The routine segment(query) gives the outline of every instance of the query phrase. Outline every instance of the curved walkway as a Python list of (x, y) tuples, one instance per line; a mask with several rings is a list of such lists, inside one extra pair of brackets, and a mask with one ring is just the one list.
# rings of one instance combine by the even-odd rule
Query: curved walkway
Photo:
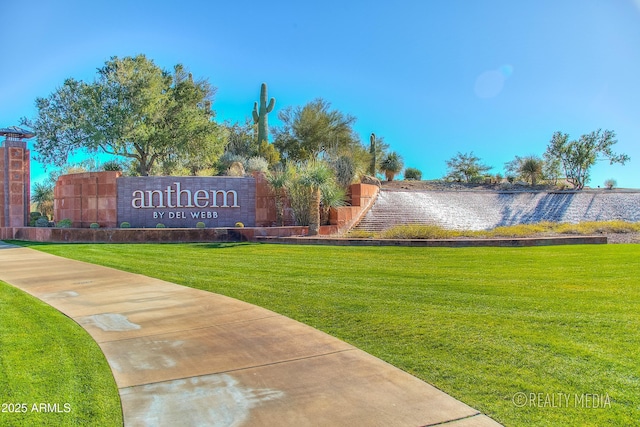
[(99, 344), (112, 370), (121, 397), (125, 426), (411, 426), (499, 426), (494, 421), (430, 385), (350, 345), (310, 327), (262, 308), (216, 294), (185, 287), (140, 275), (62, 258), (29, 249), (0, 243), (0, 279), (46, 302), (79, 323)]

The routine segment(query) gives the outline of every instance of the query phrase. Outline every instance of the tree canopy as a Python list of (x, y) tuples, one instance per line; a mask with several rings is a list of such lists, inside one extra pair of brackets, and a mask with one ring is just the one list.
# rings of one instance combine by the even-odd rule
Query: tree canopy
[(613, 131), (597, 129), (599, 130), (581, 136), (578, 140), (569, 141), (569, 135), (559, 132), (555, 132), (548, 146), (545, 154), (545, 158), (554, 159), (560, 163), (565, 173), (567, 181), (573, 185), (576, 189), (582, 189), (589, 180), (590, 169), (599, 159), (608, 159), (610, 164), (619, 163), (623, 165), (630, 160), (629, 156), (625, 154), (615, 154), (612, 150), (612, 146), (616, 144), (615, 134)]
[(63, 165), (72, 153), (82, 150), (92, 153), (105, 153), (132, 159), (140, 175), (148, 175), (157, 164), (163, 162), (175, 162), (176, 158), (206, 152), (213, 156), (219, 155), (224, 145), (223, 134), (212, 120), (214, 114), (211, 109), (212, 99), (215, 90), (207, 80), (194, 80), (182, 65), (176, 65), (172, 73), (163, 70), (143, 55), (122, 58), (112, 57), (98, 72), (94, 82), (88, 83), (70, 78), (47, 98), (36, 99), (37, 116), (34, 120), (23, 119), (22, 123), (35, 130), (37, 140), (35, 145), (36, 159), (44, 164)]
[(448, 169), (446, 178), (452, 180), (462, 182), (470, 182), (475, 178), (482, 176), (485, 173), (492, 169), (492, 167), (480, 163), (480, 158), (474, 155), (473, 152), (467, 153), (462, 153), (458, 152), (456, 156), (446, 161)]
[(278, 116), (282, 123), (282, 127), (274, 130), (275, 138), (274, 145), (286, 159), (296, 162), (317, 159), (324, 152), (331, 149), (335, 151), (347, 150), (351, 147), (361, 147), (357, 136), (352, 127), (355, 122), (355, 117), (343, 114), (339, 111), (330, 109), (330, 103), (319, 98), (301, 107), (288, 107), (280, 111)]

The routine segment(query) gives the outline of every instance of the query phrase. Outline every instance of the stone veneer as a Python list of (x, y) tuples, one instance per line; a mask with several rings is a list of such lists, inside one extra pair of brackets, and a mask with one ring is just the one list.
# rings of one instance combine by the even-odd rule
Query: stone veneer
[(18, 140), (18, 141), (7, 138), (0, 147), (0, 227), (20, 227), (28, 225), (28, 218), (30, 207), (30, 161), (29, 150), (26, 149), (26, 142)]
[(54, 191), (54, 219), (58, 221), (65, 219), (70, 219), (73, 227), (82, 228), (89, 227), (91, 223), (97, 223), (102, 227), (114, 227), (118, 226), (117, 209), (117, 179), (121, 176), (121, 172), (113, 171), (106, 172), (92, 172), (64, 175), (58, 178)]
[(357, 227), (358, 230), (380, 231), (398, 224), (431, 224), (450, 229), (479, 230), (519, 224), (534, 223), (543, 221), (576, 223), (586, 221), (622, 220), (632, 222), (640, 222), (640, 190), (603, 190), (605, 189), (562, 192), (506, 192), (484, 191), (409, 191), (383, 190), (373, 206)]
[(198, 222), (203, 222), (207, 228), (224, 227), (233, 227), (238, 221), (249, 228), (256, 225), (256, 180), (252, 177), (194, 177), (154, 176), (152, 177), (120, 177), (117, 182), (117, 200), (118, 222), (128, 221), (132, 227), (143, 228), (154, 228), (159, 222), (168, 227), (178, 227), (195, 228)]

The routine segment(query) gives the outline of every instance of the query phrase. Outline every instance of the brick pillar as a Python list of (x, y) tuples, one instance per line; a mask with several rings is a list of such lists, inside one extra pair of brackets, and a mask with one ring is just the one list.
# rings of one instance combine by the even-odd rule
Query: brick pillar
[(26, 147), (26, 142), (22, 140), (7, 137), (0, 149), (0, 227), (23, 227), (28, 225), (28, 217), (30, 209), (30, 160), (29, 151)]

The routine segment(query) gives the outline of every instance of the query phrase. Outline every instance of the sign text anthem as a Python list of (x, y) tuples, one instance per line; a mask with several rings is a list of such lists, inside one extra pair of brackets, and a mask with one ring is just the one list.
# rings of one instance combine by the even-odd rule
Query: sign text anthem
[(136, 209), (177, 208), (239, 208), (238, 201), (238, 196), (236, 190), (211, 190), (199, 189), (194, 191), (182, 189), (180, 182), (175, 182), (162, 190), (136, 190), (132, 192), (131, 207)]

